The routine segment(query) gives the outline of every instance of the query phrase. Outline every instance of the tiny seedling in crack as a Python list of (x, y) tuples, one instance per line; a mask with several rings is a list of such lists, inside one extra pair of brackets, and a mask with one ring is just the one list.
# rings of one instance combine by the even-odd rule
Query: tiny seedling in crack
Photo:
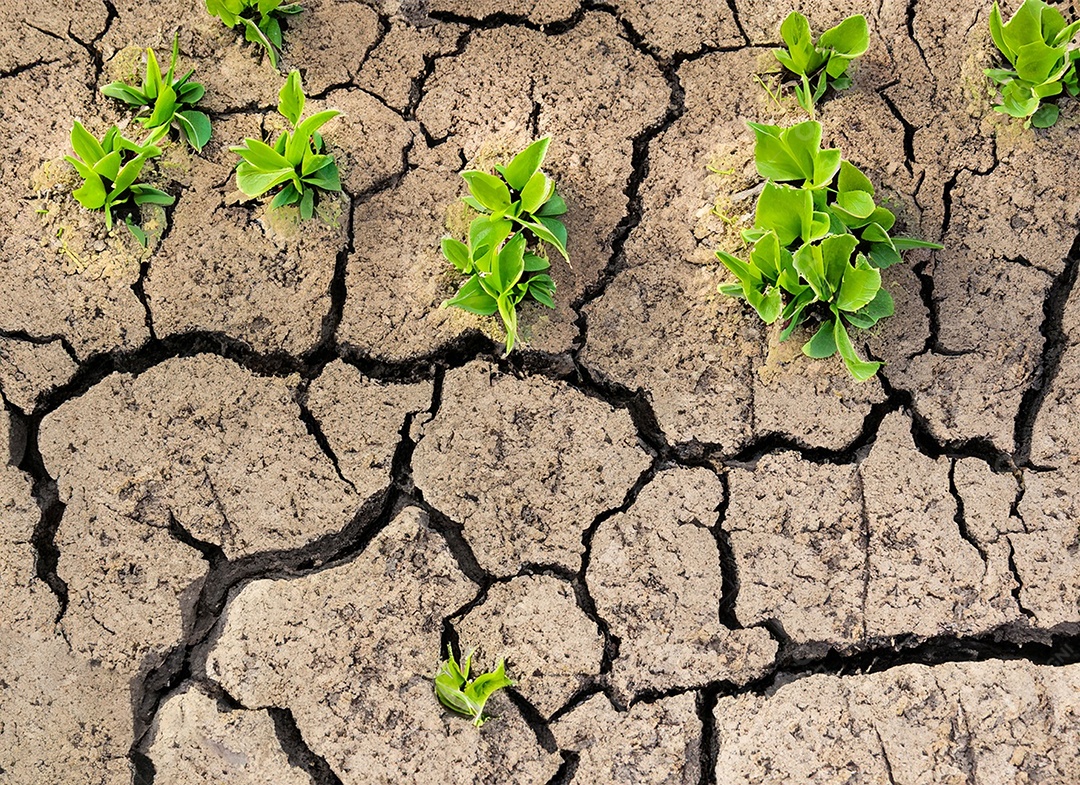
[(293, 69), (279, 94), (278, 112), (290, 123), (292, 130), (282, 132), (272, 146), (258, 139), (248, 138), (243, 145), (229, 148), (242, 159), (237, 168), (237, 186), (246, 196), (255, 198), (275, 189), (279, 189), (270, 204), (271, 209), (297, 204), (302, 218), (311, 218), (314, 213), (317, 195), (341, 191), (340, 175), (333, 156), (324, 153), (324, 140), (317, 130), (341, 112), (332, 109), (319, 112), (301, 121), (305, 99), (299, 72)]
[(278, 54), (283, 47), (283, 27), (288, 17), (302, 12), (304, 8), (298, 3), (285, 3), (281, 0), (206, 0), (206, 8), (211, 15), (219, 18), (230, 28), (243, 26), (246, 40), (256, 44), (264, 49), (273, 67), (277, 67)]
[(436, 695), (441, 704), (450, 710), (472, 720), (477, 728), (481, 727), (490, 717), (484, 714), (484, 708), (487, 701), (496, 691), (514, 684), (506, 675), (504, 661), (500, 660), (495, 671), (480, 675), (470, 681), (469, 677), (471, 667), (472, 651), (466, 656), (460, 666), (454, 658), (452, 648), (447, 646), (448, 659), (441, 664), (434, 681)]
[(1025, 120), (1025, 127), (1045, 128), (1053, 125), (1059, 117), (1059, 106), (1048, 101), (1064, 92), (1074, 97), (1080, 94), (1078, 75), (1080, 51), (1072, 42), (1080, 28), (1080, 20), (1068, 24), (1059, 10), (1040, 0), (1026, 0), (1007, 24), (1003, 23), (999, 6), (995, 1), (990, 14), (990, 30), (994, 43), (1012, 68), (989, 68), (984, 72), (1001, 90), (1002, 103), (995, 107), (996, 111)]
[(787, 128), (749, 123), (756, 136), (755, 164), (766, 181), (757, 203), (753, 227), (742, 232), (743, 240), (750, 245), (748, 261), (722, 250), (715, 254), (739, 282), (719, 286), (720, 293), (745, 299), (768, 325), (780, 320), (788, 322), (780, 337), (785, 341), (799, 325), (813, 318), (820, 324), (813, 338), (804, 345), (803, 352), (812, 357), (828, 357), (839, 352), (852, 376), (862, 382), (874, 375), (882, 364), (859, 359), (848, 334), (846, 326), (867, 329), (894, 312), (893, 299), (881, 285), (880, 271), (900, 261), (902, 251), (915, 248), (940, 249), (940, 244), (889, 235), (897, 219), (891, 211), (875, 202), (875, 187), (857, 167), (841, 158), (839, 149), (821, 149), (822, 126), (814, 120)]
[(800, 80), (794, 87), (798, 104), (814, 118), (815, 106), (827, 89), (844, 90), (852, 85), (847, 70), (852, 61), (866, 52), (870, 44), (866, 19), (861, 15), (851, 16), (827, 31), (815, 42), (807, 18), (795, 10), (786, 17), (781, 27), (781, 36), (787, 48), (773, 49), (773, 54), (783, 67)]
[(567, 208), (552, 179), (540, 169), (550, 141), (545, 137), (530, 145), (505, 166), (495, 166), (497, 176), (476, 170), (462, 173), (471, 194), (462, 201), (481, 214), (471, 222), (466, 243), (450, 237), (442, 241), (442, 252), (460, 273), (469, 276), (454, 297), (443, 303), (483, 316), (500, 315), (506, 330), (506, 353), (512, 351), (518, 339), (517, 306), (528, 297), (549, 308), (554, 308), (555, 281), (545, 272), (550, 268), (549, 259), (535, 252), (541, 243), (551, 245), (568, 261), (566, 228), (557, 217), (566, 213)]
[(177, 128), (182, 137), (197, 151), (201, 151), (211, 136), (211, 122), (205, 113), (191, 108), (201, 99), (205, 92), (204, 85), (191, 80), (195, 70), (189, 70), (183, 77), (175, 78), (179, 55), (179, 40), (177, 34), (174, 38), (171, 58), (168, 71), (163, 75), (152, 47), (147, 49), (147, 68), (141, 87), (129, 85), (121, 81), (114, 82), (101, 89), (105, 95), (140, 109), (138, 120), (144, 127), (152, 132), (146, 144), (155, 144), (166, 136), (170, 128)]
[[(76, 120), (71, 135), (71, 144), (76, 157), (66, 155), (64, 159), (73, 165), (84, 182), (72, 194), (81, 205), (91, 210), (104, 209), (106, 228), (112, 230), (113, 210), (132, 201), (135, 205), (154, 204), (166, 206), (173, 204), (175, 198), (160, 190), (137, 181), (147, 161), (160, 155), (160, 148), (152, 144), (140, 145), (123, 136), (116, 126), (112, 126), (99, 141)], [(138, 239), (142, 232), (133, 232)]]

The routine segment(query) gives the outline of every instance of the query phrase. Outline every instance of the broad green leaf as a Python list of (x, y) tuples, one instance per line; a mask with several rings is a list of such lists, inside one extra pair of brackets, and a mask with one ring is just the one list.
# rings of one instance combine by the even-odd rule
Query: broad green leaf
[(275, 171), (287, 169), (291, 171), (294, 167), (287, 158), (260, 140), (252, 138), (247, 138), (244, 145), (230, 148), (230, 150), (238, 155), (252, 166), (263, 171)]
[(294, 204), (300, 200), (301, 196), (299, 192), (292, 183), (288, 183), (274, 198), (270, 204), (270, 209), (275, 210), (285, 206)]
[(555, 218), (543, 216), (537, 216), (536, 220), (548, 230), (556, 239), (556, 247), (565, 255), (568, 239), (566, 227), (561, 221)]
[(823, 272), (831, 293), (837, 292), (848, 271), (852, 270), (851, 257), (854, 252), (858, 242), (856, 238), (850, 234), (828, 236), (821, 241), (820, 248)]
[(305, 152), (301, 169), (302, 176), (307, 176), (333, 163), (334, 159), (333, 156), (316, 154), (309, 147)]
[(567, 207), (563, 198), (558, 194), (557, 190), (553, 190), (551, 196), (548, 200), (535, 214), (538, 217), (556, 217), (567, 213)]
[(776, 233), (781, 246), (789, 247), (798, 239), (807, 239), (811, 233), (813, 218), (813, 201), (810, 191), (767, 182), (757, 202), (755, 221), (755, 227)]
[(305, 96), (303, 91), (301, 77), (298, 70), (292, 69), (279, 93), (279, 100), (278, 111), (283, 116), (295, 127), (299, 123), (305, 103)]
[(883, 363), (864, 361), (857, 355), (841, 318), (837, 317), (833, 320), (834, 328), (834, 338), (837, 348), (843, 359), (848, 370), (858, 382), (863, 382), (874, 376), (881, 367)]
[(550, 269), (550, 260), (531, 253), (524, 254), (525, 272), (535, 272)]
[(65, 160), (72, 164), (85, 181), (83, 185), (73, 191), (73, 195), (80, 204), (88, 209), (99, 209), (104, 205), (106, 197), (106, 190), (100, 176), (84, 162), (70, 156), (65, 156)]
[(528, 292), (532, 298), (546, 307), (554, 309), (555, 307), (553, 296), (557, 288), (555, 282), (547, 275), (537, 275), (527, 280)]
[(176, 94), (171, 85), (163, 84), (155, 101), (153, 113), (147, 122), (145, 127), (152, 128), (167, 125), (171, 122), (176, 111)]
[(263, 48), (267, 55), (272, 67), (277, 68), (277, 54), (272, 43), (266, 36), (264, 32), (252, 21), (243, 17), (239, 17), (239, 21), (244, 25), (245, 31), (245, 40), (256, 43)]
[(301, 218), (305, 220), (309, 219), (313, 216), (314, 210), (314, 190), (310, 188), (305, 189), (301, 197), (299, 210)]
[(195, 82), (186, 82), (176, 89), (177, 97), (177, 102), (192, 105), (198, 102), (205, 95), (205, 88), (202, 84)]
[(510, 194), (506, 184), (499, 178), (480, 171), (466, 171), (461, 176), (466, 180), (471, 194), (485, 209), (498, 214), (504, 213), (510, 206)]
[(858, 311), (874, 299), (881, 288), (881, 272), (869, 265), (861, 255), (856, 265), (845, 270), (836, 301), (836, 306), (842, 311)]
[(766, 324), (773, 324), (779, 317), (783, 307), (780, 288), (771, 285), (764, 293), (750, 286), (746, 286), (744, 292), (747, 300)]
[(491, 316), (498, 310), (497, 301), (481, 287), (478, 275), (473, 274), (461, 287), (454, 298), (450, 299), (443, 303), (444, 307), (453, 306), (481, 316)]
[(531, 144), (513, 158), (509, 165), (504, 169), (504, 176), (508, 184), (518, 192), (522, 192), (531, 179), (538, 171), (542, 164), (551, 140), (550, 137), (545, 137)]
[(292, 136), (287, 142), (284, 155), (293, 167), (298, 166), (302, 163), (305, 150), (309, 145), (312, 135), (327, 122), (340, 114), (339, 110), (325, 110), (315, 114), (301, 122), (296, 128)]
[(885, 269), (902, 261), (901, 257), (895, 246), (891, 240), (884, 242), (872, 242), (869, 247), (868, 254), (870, 264), (877, 269)]
[(530, 179), (521, 192), (521, 213), (533, 213), (548, 200), (554, 188), (554, 182), (541, 171), (537, 171)]
[(871, 318), (876, 322), (894, 315), (895, 309), (894, 301), (890, 293), (885, 288), (880, 288), (872, 301), (863, 308), (862, 312)]
[(134, 201), (137, 205), (152, 204), (167, 206), (171, 205), (175, 203), (175, 198), (163, 191), (152, 187), (140, 184), (136, 184), (131, 186), (130, 190), (134, 197)]
[(859, 14), (847, 18), (839, 24), (823, 33), (818, 42), (818, 46), (825, 49), (829, 49), (849, 60), (865, 53), (869, 46), (869, 38), (867, 22), (863, 15)]
[(237, 167), (237, 187), (246, 195), (253, 198), (259, 196), (273, 188), (292, 179), (294, 172), (292, 168), (264, 170), (256, 167), (245, 161)]
[(105, 156), (105, 151), (100, 142), (85, 129), (80, 122), (75, 120), (71, 134), (71, 143), (75, 154), (87, 164), (91, 166)]
[(837, 188), (840, 193), (851, 191), (862, 191), (867, 193), (872, 197), (875, 193), (874, 186), (862, 171), (848, 161), (842, 161), (839, 170), (839, 176), (837, 182)]
[(1047, 128), (1053, 126), (1056, 122), (1059, 116), (1059, 106), (1052, 104), (1044, 104), (1031, 115), (1031, 125), (1036, 128)]
[(813, 42), (808, 20), (800, 13), (792, 11), (785, 19), (781, 26), (781, 36), (787, 46), (794, 73), (808, 75), (817, 71), (825, 62), (824, 56), (817, 52)]
[(117, 81), (105, 86), (101, 92), (108, 97), (122, 101), (132, 106), (145, 106), (150, 102), (145, 95), (139, 90), (122, 82)]
[(115, 181), (120, 170), (121, 164), (121, 155), (119, 151), (114, 151), (107, 154), (91, 167), (99, 175), (106, 180), (111, 181)]
[(126, 163), (119, 171), (114, 180), (112, 188), (111, 196), (115, 197), (127, 190), (135, 181), (145, 165), (146, 157), (140, 155)]
[(824, 359), (832, 356), (838, 352), (834, 337), (834, 322), (830, 320), (822, 323), (815, 334), (802, 348), (802, 353), (811, 358)]
[(803, 245), (793, 254), (793, 263), (795, 268), (814, 291), (818, 299), (828, 302), (831, 294), (825, 275), (825, 271), (820, 247), (813, 245)]
[(303, 177), (303, 182), (307, 183), (324, 191), (331, 192), (337, 192), (341, 191), (340, 173), (337, 164), (332, 161), (325, 165), (310, 175)]
[(211, 124), (207, 115), (199, 111), (185, 110), (176, 113), (176, 119), (187, 142), (197, 151), (201, 151), (211, 136)]
[(876, 207), (873, 197), (868, 192), (859, 190), (840, 191), (836, 199), (836, 205), (845, 212), (859, 219), (869, 219)]
[(1002, 18), (998, 2), (994, 2), (990, 14), (990, 29), (992, 38), (999, 51), (1011, 61), (1016, 57), (1004, 38)]
[(814, 173), (810, 184), (815, 188), (823, 188), (831, 183), (841, 166), (841, 153), (837, 148), (818, 151), (814, 163)]
[(472, 272), (472, 263), (467, 246), (463, 243), (453, 238), (443, 238), (441, 245), (441, 249), (445, 258), (453, 264), (461, 273), (468, 273)]
[(516, 285), (524, 272), (524, 254), (526, 243), (523, 233), (518, 233), (505, 244), (498, 254), (497, 261), (491, 272), (494, 284), (500, 292), (506, 292)]
[(495, 671), (491, 673), (483, 674), (475, 679), (463, 692), (482, 707), (494, 692), (505, 687), (513, 686), (514, 682), (506, 676), (504, 660), (500, 660)]
[(753, 265), (760, 273), (760, 277), (772, 282), (776, 282), (780, 274), (780, 247), (776, 232), (769, 232), (758, 241), (750, 251), (750, 260)]

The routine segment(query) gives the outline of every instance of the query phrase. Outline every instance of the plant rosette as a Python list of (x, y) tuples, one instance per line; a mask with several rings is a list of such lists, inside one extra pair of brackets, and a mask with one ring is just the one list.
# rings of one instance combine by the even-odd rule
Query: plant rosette
[(746, 300), (767, 324), (786, 321), (780, 340), (786, 340), (800, 325), (813, 318), (821, 323), (814, 336), (802, 349), (807, 356), (821, 358), (840, 353), (851, 376), (862, 382), (876, 374), (882, 363), (860, 359), (848, 334), (848, 328), (868, 329), (894, 313), (893, 299), (882, 286), (880, 271), (901, 261), (901, 252), (913, 248), (941, 249), (937, 243), (890, 235), (897, 219), (891, 211), (876, 203), (874, 185), (857, 167), (841, 158), (840, 150), (821, 148), (822, 128), (816, 121), (807, 121), (788, 128), (749, 123), (756, 136), (755, 155), (756, 170), (767, 179), (756, 204), (754, 226), (741, 234), (750, 249), (746, 261), (721, 249), (716, 256), (739, 282), (719, 286), (720, 293)]
[(794, 87), (798, 104), (814, 119), (816, 106), (828, 88), (843, 90), (851, 87), (851, 79), (846, 73), (852, 61), (865, 53), (870, 45), (866, 18), (860, 14), (852, 16), (826, 31), (815, 42), (806, 16), (793, 10), (782, 23), (781, 35), (786, 47), (772, 50), (774, 56), (786, 70), (800, 80)]
[(567, 212), (566, 203), (557, 192), (556, 184), (541, 168), (550, 140), (543, 137), (514, 157), (508, 165), (495, 167), (496, 174), (472, 170), (462, 173), (471, 194), (461, 200), (479, 214), (470, 224), (466, 242), (448, 237), (441, 242), (442, 254), (461, 273), (468, 276), (454, 297), (445, 301), (442, 307), (455, 307), (483, 316), (499, 314), (506, 331), (506, 353), (511, 352), (519, 339), (517, 307), (527, 298), (554, 309), (555, 282), (548, 273), (550, 261), (538, 252), (543, 245), (550, 245), (569, 263), (566, 228), (558, 218)]
[(243, 145), (229, 148), (242, 159), (236, 170), (237, 187), (249, 198), (257, 198), (271, 192), (275, 194), (269, 205), (271, 211), (290, 205), (298, 205), (301, 219), (313, 217), (318, 201), (328, 194), (341, 192), (340, 175), (334, 157), (325, 152), (325, 143), (318, 129), (341, 113), (332, 108), (318, 112), (301, 121), (305, 100), (299, 71), (292, 70), (280, 92), (278, 110), (288, 123), (290, 130), (283, 131), (271, 146), (259, 139), (247, 138)]
[(281, 0), (205, 0), (206, 10), (213, 16), (217, 17), (230, 28), (243, 27), (246, 41), (256, 44), (265, 51), (272, 66), (277, 69), (278, 55), (284, 44), (283, 31), (289, 17), (300, 13), (304, 10), (299, 3), (286, 3)]
[(1048, 101), (1064, 93), (1074, 97), (1080, 95), (1080, 50), (1073, 41), (1080, 30), (1080, 20), (1069, 23), (1058, 9), (1040, 0), (1026, 0), (1007, 24), (1003, 22), (999, 5), (995, 2), (990, 13), (990, 30), (993, 42), (1012, 68), (992, 68), (985, 71), (988, 78), (1000, 88), (1002, 103), (994, 107), (995, 111), (1025, 120), (1025, 127), (1047, 128), (1056, 123), (1060, 113), (1059, 106)]
[(505, 661), (500, 660), (494, 672), (480, 674), (473, 679), (469, 679), (473, 652), (466, 656), (460, 666), (455, 659), (451, 648), (448, 644), (447, 649), (448, 659), (441, 664), (434, 680), (434, 685), (436, 696), (441, 704), (453, 712), (472, 720), (474, 725), (479, 728), (491, 718), (483, 712), (488, 699), (497, 691), (515, 684), (505, 675)]

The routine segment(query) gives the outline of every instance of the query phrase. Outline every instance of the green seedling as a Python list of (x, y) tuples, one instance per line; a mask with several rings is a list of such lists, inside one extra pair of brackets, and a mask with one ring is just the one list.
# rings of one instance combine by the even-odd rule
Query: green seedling
[(794, 10), (786, 18), (782, 24), (780, 33), (787, 48), (774, 49), (773, 54), (783, 67), (801, 80), (794, 87), (798, 104), (814, 118), (815, 106), (829, 87), (838, 90), (847, 89), (852, 83), (846, 71), (852, 61), (866, 52), (869, 46), (869, 37), (866, 19), (861, 15), (853, 15), (827, 31), (815, 42), (807, 18)]
[(112, 126), (100, 141), (76, 121), (71, 134), (71, 144), (76, 157), (65, 156), (65, 160), (72, 164), (85, 182), (72, 193), (81, 205), (91, 210), (104, 209), (107, 228), (111, 230), (113, 223), (113, 209), (132, 201), (135, 205), (154, 204), (166, 206), (174, 203), (174, 197), (158, 189), (136, 182), (147, 161), (160, 155), (160, 148), (152, 144), (140, 145), (124, 137), (116, 126)]
[(470, 681), (469, 676), (471, 666), (472, 652), (467, 655), (460, 667), (455, 659), (451, 648), (448, 644), (448, 660), (442, 663), (434, 681), (436, 695), (442, 705), (456, 713), (471, 719), (477, 728), (481, 727), (490, 717), (484, 714), (484, 707), (487, 701), (496, 691), (505, 687), (513, 686), (513, 682), (506, 677), (504, 660), (500, 660), (494, 672), (483, 674)]
[(901, 260), (900, 252), (914, 248), (941, 249), (939, 244), (908, 238), (895, 238), (889, 234), (896, 220), (894, 213), (875, 202), (875, 190), (869, 179), (854, 165), (842, 159), (839, 150), (821, 148), (822, 128), (815, 120), (787, 128), (749, 123), (756, 136), (755, 161), (758, 171), (767, 180), (757, 203), (754, 226), (741, 232), (750, 249), (747, 262), (722, 250), (715, 254), (739, 282), (718, 287), (723, 294), (745, 299), (766, 323), (787, 321), (780, 340), (786, 340), (798, 326), (814, 316), (821, 326), (802, 350), (810, 357), (827, 357), (839, 352), (852, 376), (861, 382), (875, 375), (881, 364), (860, 360), (852, 344), (846, 327), (868, 328), (893, 313), (893, 299), (881, 286), (880, 271)]
[(163, 76), (153, 49), (147, 48), (147, 69), (140, 88), (120, 81), (111, 83), (101, 90), (105, 95), (140, 109), (140, 114), (146, 115), (138, 118), (143, 127), (152, 131), (147, 143), (155, 144), (163, 138), (173, 126), (177, 128), (183, 138), (197, 151), (201, 151), (211, 136), (211, 122), (205, 113), (187, 107), (193, 107), (206, 92), (202, 84), (192, 81), (193, 69), (180, 78), (174, 78), (179, 56), (178, 35), (173, 40), (172, 55), (167, 73)]
[(443, 254), (459, 272), (469, 276), (455, 296), (442, 304), (484, 316), (500, 315), (507, 333), (506, 352), (512, 351), (518, 339), (517, 306), (528, 297), (549, 308), (554, 308), (555, 281), (545, 272), (551, 267), (548, 259), (529, 250), (530, 245), (545, 243), (552, 245), (568, 261), (566, 228), (556, 217), (565, 214), (567, 208), (552, 179), (540, 170), (550, 139), (544, 138), (532, 144), (514, 158), (508, 166), (495, 166), (498, 176), (476, 171), (462, 173), (471, 193), (462, 200), (481, 214), (471, 222), (467, 242), (445, 237), (442, 243)]
[(220, 18), (229, 28), (234, 28), (241, 24), (244, 28), (246, 41), (255, 43), (264, 49), (273, 67), (276, 68), (278, 54), (283, 47), (283, 25), (289, 16), (300, 14), (304, 10), (299, 3), (285, 3), (281, 0), (206, 0), (206, 8), (211, 15)]
[(1080, 20), (1068, 24), (1060, 11), (1040, 0), (1026, 0), (1008, 23), (1003, 24), (999, 5), (995, 1), (990, 14), (990, 31), (995, 44), (1012, 68), (989, 68), (984, 72), (1001, 89), (1002, 103), (995, 107), (996, 111), (1025, 120), (1025, 127), (1045, 128), (1053, 125), (1059, 117), (1059, 107), (1047, 100), (1065, 92), (1074, 97), (1080, 94), (1077, 64), (1080, 60), (1080, 50), (1074, 47), (1073, 40), (1080, 27)]
[(281, 188), (270, 203), (271, 210), (298, 203), (302, 219), (312, 218), (318, 194), (341, 191), (340, 175), (333, 156), (324, 153), (324, 142), (317, 130), (341, 112), (335, 110), (323, 110), (300, 122), (305, 102), (300, 73), (293, 69), (279, 94), (278, 112), (292, 125), (292, 131), (284, 131), (271, 146), (258, 139), (246, 138), (244, 144), (229, 149), (243, 158), (237, 168), (237, 186), (244, 194), (253, 199), (277, 188)]

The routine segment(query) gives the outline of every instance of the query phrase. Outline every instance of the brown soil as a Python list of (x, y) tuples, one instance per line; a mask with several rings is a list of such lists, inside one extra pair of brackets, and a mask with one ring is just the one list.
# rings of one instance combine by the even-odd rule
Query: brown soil
[[(857, 338), (859, 350), (887, 363), (878, 378), (856, 385), (838, 360), (811, 361), (740, 303), (716, 293), (727, 276), (712, 251), (739, 249), (758, 185), (747, 120), (790, 124), (803, 117), (789, 94), (777, 104), (754, 79), (776, 84), (771, 47), (789, 6), (757, 0), (582, 3), (575, 0), (308, 0), (289, 26), (279, 74), (255, 48), (188, 0), (30, 0), (0, 9), (0, 272), (0, 610), (0, 781), (14, 785), (474, 783), (1073, 783), (1080, 780), (1080, 395), (1080, 198), (1073, 173), (1080, 150), (1080, 103), (1065, 100), (1057, 126), (1036, 132), (996, 113), (982, 70), (994, 60), (984, 4), (795, 1), (818, 31), (857, 11), (868, 14), (872, 48), (854, 67), (854, 87), (819, 106), (826, 139), (867, 172), (909, 235), (943, 242), (944, 251), (910, 253), (884, 275), (898, 315)], [(554, 261), (558, 308), (522, 307), (522, 349), (504, 358), (498, 322), (439, 307), (460, 282), (439, 254), (440, 238), (462, 230), (463, 167), (495, 164), (542, 135), (553, 136), (547, 164), (566, 199), (571, 265)], [(177, 27), (184, 61), (204, 84), (215, 136), (200, 155), (173, 144), (148, 176), (178, 198), (174, 207), (141, 210), (147, 247), (74, 202), (75, 173), (64, 161), (74, 118), (98, 134), (127, 115), (98, 89), (136, 74), (146, 45), (165, 57)], [(302, 69), (311, 109), (342, 109), (323, 134), (341, 166), (343, 190), (309, 223), (238, 194), (230, 145), (282, 128), (274, 109), (284, 71)], [(487, 671), (503, 657), (516, 687), (494, 695), (482, 730), (439, 706), (430, 683), (449, 644)]]

